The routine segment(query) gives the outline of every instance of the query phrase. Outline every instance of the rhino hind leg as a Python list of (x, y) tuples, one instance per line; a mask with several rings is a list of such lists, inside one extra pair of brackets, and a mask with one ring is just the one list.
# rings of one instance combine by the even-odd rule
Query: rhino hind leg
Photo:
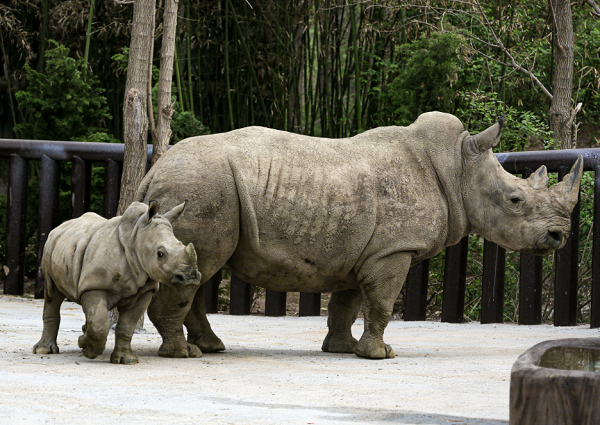
[(119, 317), (115, 329), (115, 347), (110, 358), (110, 362), (114, 364), (134, 364), (139, 362), (139, 356), (131, 349), (131, 342), (136, 325), (146, 310), (153, 296), (153, 292), (145, 292), (131, 308), (125, 309), (119, 309)]
[(185, 318), (184, 324), (188, 332), (187, 342), (196, 346), (204, 353), (209, 353), (223, 351), (225, 347), (222, 341), (216, 335), (213, 331), (207, 318), (204, 291), (202, 287), (195, 295), (191, 308)]
[(106, 341), (110, 328), (110, 322), (107, 305), (107, 294), (103, 291), (87, 291), (81, 297), (81, 302), (86, 318), (85, 330), (84, 334), (79, 337), (78, 344), (82, 351), (85, 357), (92, 359), (100, 355), (104, 352)]
[(336, 353), (354, 353), (358, 341), (352, 336), (351, 327), (356, 319), (362, 303), (363, 297), (360, 289), (354, 290), (346, 290), (332, 293), (328, 306), (328, 320), (327, 324), (329, 329), (328, 333), (322, 345), (322, 351)]
[(59, 348), (57, 344), (57, 338), (60, 322), (60, 308), (65, 298), (64, 295), (55, 289), (53, 298), (49, 299), (46, 297), (43, 310), (43, 329), (42, 336), (39, 342), (34, 345), (33, 350), (34, 354), (59, 354)]
[(191, 302), (200, 285), (188, 285), (178, 289), (165, 285), (160, 285), (158, 292), (152, 300), (148, 309), (148, 316), (162, 337), (163, 342), (158, 352), (159, 356), (164, 357), (185, 358), (202, 357), (202, 352), (196, 345), (188, 343), (185, 338), (183, 330), (183, 323), (186, 316), (191, 307)]
[(357, 356), (375, 359), (394, 358), (396, 354), (390, 345), (384, 343), (383, 338), (384, 331), (391, 317), (394, 303), (399, 294), (411, 263), (411, 253), (399, 253), (392, 255), (388, 255), (383, 258), (374, 257), (365, 261), (358, 274), (365, 301), (364, 308), (365, 317), (364, 322), (364, 332), (356, 347), (355, 352)]

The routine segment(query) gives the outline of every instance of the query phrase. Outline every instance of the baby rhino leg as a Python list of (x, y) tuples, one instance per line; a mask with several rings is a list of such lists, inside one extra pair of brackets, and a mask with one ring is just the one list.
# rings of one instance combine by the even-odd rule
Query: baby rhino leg
[(43, 329), (42, 336), (39, 342), (33, 346), (33, 354), (59, 354), (59, 349), (56, 342), (60, 321), (60, 308), (65, 297), (62, 293), (55, 291), (55, 297), (51, 300), (47, 298), (45, 299), (43, 312)]
[(154, 292), (145, 292), (131, 308), (119, 310), (119, 318), (115, 330), (115, 347), (110, 359), (111, 363), (118, 364), (131, 364), (138, 363), (139, 359), (137, 354), (133, 352), (131, 345), (131, 341), (136, 325), (146, 310), (152, 298)]
[(86, 317), (86, 323), (84, 326), (84, 335), (80, 336), (78, 343), (85, 357), (92, 359), (103, 353), (110, 328), (110, 321), (107, 306), (107, 294), (103, 291), (88, 291), (81, 296), (81, 300), (84, 313)]

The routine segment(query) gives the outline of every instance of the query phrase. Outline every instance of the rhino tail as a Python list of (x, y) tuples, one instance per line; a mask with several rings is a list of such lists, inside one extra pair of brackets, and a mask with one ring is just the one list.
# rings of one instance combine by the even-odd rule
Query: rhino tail
[(49, 274), (45, 273), (44, 274), (44, 298), (46, 301), (50, 301), (54, 298), (56, 286), (52, 278)]
[(147, 193), (151, 183), (153, 175), (155, 171), (156, 167), (152, 167), (143, 179), (138, 188), (134, 197), (134, 201), (140, 202), (144, 202)]

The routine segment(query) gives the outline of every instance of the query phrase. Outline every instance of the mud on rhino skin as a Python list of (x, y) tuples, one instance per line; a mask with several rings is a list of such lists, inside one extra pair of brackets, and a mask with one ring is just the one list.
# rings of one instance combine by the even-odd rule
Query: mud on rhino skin
[[(470, 135), (456, 116), (438, 112), (424, 113), (409, 127), (380, 127), (346, 139), (317, 138), (259, 127), (249, 127), (225, 133), (189, 138), (172, 147), (146, 175), (136, 195), (139, 201), (158, 200), (164, 208), (170, 208), (184, 195), (193, 201), (188, 214), (174, 225), (175, 235), (185, 243), (194, 243), (198, 251), (199, 269), (206, 281), (226, 263), (237, 276), (250, 283), (277, 291), (333, 292), (329, 303), (328, 333), (322, 347), (323, 351), (351, 353), (370, 358), (394, 358), (394, 350), (383, 341), (383, 334), (409, 267), (460, 241), (466, 235), (476, 233), (510, 250), (543, 254), (563, 246), (569, 233), (571, 212), (576, 202), (584, 163), (581, 156), (563, 181), (549, 189), (546, 166), (542, 166), (527, 179), (521, 179), (503, 170), (491, 150), (499, 141), (505, 122), (504, 117), (482, 133)], [(203, 291), (197, 291), (188, 310), (153, 322), (170, 345), (183, 345), (183, 321), (188, 331), (188, 341), (202, 347), (204, 351), (217, 351), (225, 348), (207, 322)], [(365, 330), (358, 342), (349, 331), (364, 300)], [(175, 298), (159, 293), (149, 308), (177, 311)]]
[[(197, 268), (197, 256), (192, 242), (186, 246), (173, 235), (172, 223), (183, 214), (187, 201), (162, 215), (158, 215), (158, 203), (152, 202), (148, 205), (137, 202), (132, 203), (122, 215), (108, 220), (93, 213), (87, 213), (78, 218), (65, 222), (50, 232), (43, 252), (42, 265), (45, 280), (43, 321), (44, 325), (41, 339), (33, 348), (33, 354), (55, 354), (59, 352), (57, 341), (60, 318), (60, 307), (65, 298), (82, 305), (86, 318), (78, 344), (87, 358), (94, 358), (103, 353), (110, 327), (108, 311), (116, 307), (120, 313), (115, 332), (115, 347), (110, 358), (111, 363), (133, 364), (138, 362), (138, 355), (131, 350), (131, 340), (136, 324), (147, 308), (152, 297), (161, 285), (171, 287), (177, 292), (199, 287), (201, 276)], [(202, 355), (195, 346), (190, 355)]]

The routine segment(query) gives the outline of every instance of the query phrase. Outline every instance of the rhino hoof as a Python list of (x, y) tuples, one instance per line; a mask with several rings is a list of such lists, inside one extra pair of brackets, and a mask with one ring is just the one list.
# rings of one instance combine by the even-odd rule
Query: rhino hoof
[(164, 342), (159, 349), (158, 355), (162, 357), (175, 358), (193, 358), (202, 357), (202, 352), (199, 348), (192, 344), (185, 342), (182, 344), (176, 344)]
[(33, 354), (57, 354), (59, 353), (59, 349), (56, 343), (47, 343), (38, 342), (33, 348)]
[(103, 353), (105, 348), (105, 341), (101, 344), (96, 344), (86, 335), (81, 335), (78, 340), (78, 344), (81, 349), (82, 347), (82, 353), (86, 358), (93, 359), (97, 357)]
[(322, 351), (326, 352), (337, 353), (354, 353), (358, 342), (355, 338), (352, 337), (344, 339), (331, 337), (328, 334), (323, 343), (322, 347)]
[(224, 344), (214, 333), (212, 337), (202, 337), (192, 342), (188, 339), (188, 342), (192, 344), (204, 353), (212, 353), (226, 350)]
[(392, 347), (382, 341), (370, 340), (366, 340), (361, 339), (357, 345), (355, 350), (355, 354), (360, 357), (368, 358), (373, 359), (395, 358), (395, 353)]
[(139, 362), (139, 358), (136, 353), (130, 352), (120, 352), (115, 350), (111, 355), (110, 362), (114, 364), (121, 364), (128, 365), (135, 364)]

